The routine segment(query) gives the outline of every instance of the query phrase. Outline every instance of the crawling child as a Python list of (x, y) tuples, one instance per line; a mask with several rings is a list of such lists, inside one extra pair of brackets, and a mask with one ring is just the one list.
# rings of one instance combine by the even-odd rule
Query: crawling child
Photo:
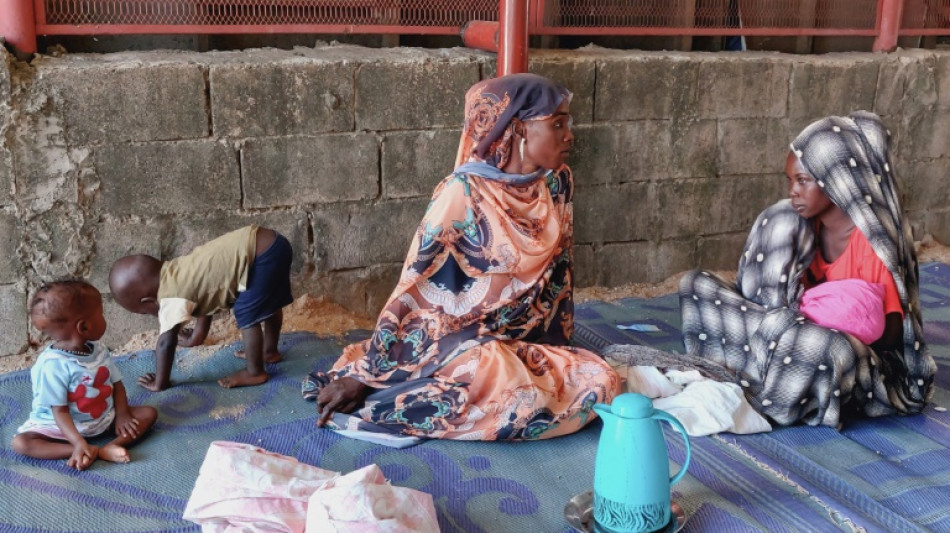
[[(31, 300), (30, 317), (34, 326), (53, 341), (39, 355), (31, 370), (33, 397), (29, 420), (21, 426), (12, 442), (12, 449), (20, 454), (39, 459), (66, 459), (69, 467), (84, 470), (98, 458), (113, 462), (130, 462), (126, 446), (140, 439), (153, 424), (157, 416), (156, 410), (149, 406), (130, 406), (120, 372), (111, 360), (109, 349), (97, 342), (106, 330), (101, 293), (85, 281), (71, 280), (50, 283), (40, 288)], [(112, 426), (117, 437), (100, 448), (89, 444), (84, 438), (102, 434)]]
[[(281, 361), (278, 344), (282, 321), (282, 308), (293, 302), (290, 281), (290, 269), (293, 253), (289, 240), (273, 230), (252, 225), (228, 233), (194, 249), (190, 254), (166, 262), (147, 255), (126, 256), (116, 261), (110, 272), (109, 283), (113, 297), (120, 305), (133, 313), (158, 315), (160, 332), (156, 349), (156, 372), (139, 377), (139, 384), (151, 391), (160, 391), (170, 387), (171, 367), (176, 348), (180, 344), (186, 347), (199, 345), (204, 342), (211, 324), (212, 314), (219, 310), (231, 308), (243, 337), (246, 368), (217, 381), (224, 388), (259, 385), (269, 380), (264, 364)], [(193, 318), (197, 319), (191, 332), (182, 327)]]

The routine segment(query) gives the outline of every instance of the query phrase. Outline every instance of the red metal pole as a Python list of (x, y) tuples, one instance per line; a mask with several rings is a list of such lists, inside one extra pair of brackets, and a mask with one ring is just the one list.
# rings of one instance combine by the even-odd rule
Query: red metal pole
[(461, 35), (463, 42), (467, 47), (497, 53), (499, 49), (499, 23), (494, 21), (486, 21), (474, 20), (465, 24), (461, 30)]
[(880, 0), (879, 5), (879, 17), (878, 34), (875, 40), (872, 48), (874, 52), (888, 52), (892, 51), (897, 47), (898, 33), (901, 26), (904, 3), (904, 0)]
[(527, 72), (528, 60), (527, 54), (528, 44), (528, 0), (500, 0), (499, 15), (500, 29), (499, 34), (498, 75), (502, 76), (515, 73)]
[(24, 54), (31, 54), (37, 52), (36, 31), (36, 26), (34, 12), (33, 0), (0, 0), (0, 36), (17, 51)]

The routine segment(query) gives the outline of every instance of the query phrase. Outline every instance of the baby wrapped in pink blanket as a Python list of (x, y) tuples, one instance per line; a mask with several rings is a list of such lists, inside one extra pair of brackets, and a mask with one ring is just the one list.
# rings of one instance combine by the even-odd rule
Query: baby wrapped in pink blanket
[(201, 524), (203, 533), (272, 532), (302, 533), (306, 532), (335, 533), (363, 532), (394, 533), (425, 532), (437, 533), (439, 529), (431, 495), (410, 489), (389, 485), (379, 467), (373, 464), (345, 475), (301, 463), (294, 458), (273, 453), (251, 445), (225, 441), (215, 441), (210, 446), (182, 518)]
[(803, 294), (799, 310), (810, 320), (824, 327), (836, 329), (853, 335), (865, 344), (871, 344), (879, 339), (883, 334), (885, 327), (884, 301), (885, 289), (883, 284), (871, 283), (857, 278), (824, 282), (809, 289)]

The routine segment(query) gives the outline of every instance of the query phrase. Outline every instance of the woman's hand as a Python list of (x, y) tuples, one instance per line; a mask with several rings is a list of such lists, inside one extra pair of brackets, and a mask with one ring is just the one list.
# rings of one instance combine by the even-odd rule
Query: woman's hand
[(358, 407), (364, 400), (369, 392), (369, 387), (354, 378), (342, 377), (331, 382), (320, 390), (317, 399), (317, 409), (320, 416), (317, 422), (318, 427), (324, 426), (334, 412), (349, 413)]

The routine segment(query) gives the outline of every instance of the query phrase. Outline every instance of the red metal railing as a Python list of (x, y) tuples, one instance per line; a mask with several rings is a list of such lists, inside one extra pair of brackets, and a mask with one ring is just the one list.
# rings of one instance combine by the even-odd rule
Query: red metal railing
[(36, 51), (35, 35), (302, 33), (457, 34), (471, 20), (499, 21), (501, 9), (516, 14), (524, 7), (529, 10), (523, 21), (514, 21), (515, 26), (527, 25), (527, 33), (543, 35), (773, 35), (856, 35), (876, 37), (875, 50), (893, 49), (898, 35), (950, 35), (950, 0), (496, 0), (0, 0), (0, 35), (22, 52)]

